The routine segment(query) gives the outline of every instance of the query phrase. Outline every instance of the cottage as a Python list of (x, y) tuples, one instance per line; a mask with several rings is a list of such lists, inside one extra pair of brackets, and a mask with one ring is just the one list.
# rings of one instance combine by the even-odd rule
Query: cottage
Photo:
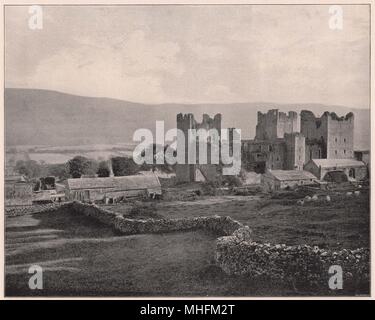
[(364, 162), (352, 159), (312, 159), (305, 165), (304, 169), (312, 173), (317, 179), (329, 182), (345, 182), (349, 180), (354, 181), (360, 181), (366, 179), (368, 174), (368, 170)]
[(262, 184), (267, 191), (272, 191), (277, 190), (284, 189), (288, 187), (293, 187), (303, 185), (308, 185), (315, 184), (316, 177), (309, 172), (301, 170), (269, 170), (263, 174), (261, 178)]
[(154, 197), (160, 195), (161, 195), (161, 186), (158, 177), (151, 173), (147, 175), (138, 175), (115, 177), (82, 178), (74, 179), (67, 179), (65, 192), (67, 200), (92, 201), (103, 201), (111, 203), (121, 199), (136, 198), (145, 195)]

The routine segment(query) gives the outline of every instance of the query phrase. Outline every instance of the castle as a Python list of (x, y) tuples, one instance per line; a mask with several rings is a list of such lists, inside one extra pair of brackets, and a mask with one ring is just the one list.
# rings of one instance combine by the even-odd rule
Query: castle
[[(264, 113), (258, 112), (257, 117), (256, 134), (254, 140), (241, 140), (241, 156), (242, 168), (259, 173), (264, 173), (269, 170), (304, 170), (312, 166), (317, 166), (316, 162), (312, 164), (317, 159), (335, 160), (320, 165), (335, 170), (339, 162), (343, 165), (343, 160), (347, 159), (346, 164), (349, 177), (363, 178), (366, 173), (363, 169), (364, 164), (355, 160), (355, 156), (353, 148), (354, 128), (354, 113), (349, 113), (341, 118), (333, 112), (325, 112), (321, 117), (317, 117), (310, 111), (303, 110), (300, 114), (292, 111), (287, 113), (274, 109)], [(215, 180), (220, 173), (219, 166), (210, 163), (201, 165), (197, 163), (193, 164), (177, 164), (176, 171), (177, 181), (182, 182), (205, 181)], [(192, 114), (177, 114), (177, 128), (184, 132), (185, 145), (187, 145), (188, 133), (189, 129), (217, 129), (220, 135), (221, 127), (221, 114), (217, 114), (212, 118), (204, 113), (202, 122), (197, 122)], [(188, 163), (188, 151), (186, 147), (185, 152), (185, 163)], [(229, 131), (229, 143), (233, 142), (230, 135), (233, 131), (232, 127)], [(360, 169), (353, 171), (355, 166), (360, 167)], [(206, 150), (210, 154), (210, 147)], [(352, 172), (348, 166), (352, 166)]]
[(266, 113), (258, 112), (257, 118), (256, 135), (254, 140), (242, 140), (242, 161), (246, 169), (260, 173), (264, 173), (267, 169), (276, 170), (303, 170), (304, 166), (312, 159), (354, 159), (353, 145), (354, 127), (354, 117), (353, 113), (349, 113), (344, 117), (338, 117), (335, 113), (325, 112), (321, 117), (317, 117), (310, 111), (302, 110), (299, 116), (296, 112), (291, 111), (287, 114), (276, 109), (272, 109)]
[[(217, 165), (208, 163), (206, 164), (188, 164), (188, 148), (185, 148), (185, 164), (176, 164), (176, 175), (178, 182), (191, 182), (198, 181), (215, 180), (218, 174), (219, 174)], [(202, 122), (198, 122), (194, 119), (194, 115), (190, 113), (184, 115), (181, 113), (177, 115), (177, 129), (181, 130), (184, 134), (184, 145), (187, 146), (189, 142), (188, 140), (189, 136), (188, 131), (191, 129), (206, 129), (204, 130), (216, 129), (220, 139), (221, 129), (221, 121), (222, 119), (221, 114), (216, 114), (212, 119), (209, 115), (205, 114), (203, 116)], [(208, 146), (207, 151), (207, 160), (211, 159), (210, 154), (210, 149)], [(199, 152), (197, 147), (197, 159)], [(176, 143), (179, 143), (178, 138)]]

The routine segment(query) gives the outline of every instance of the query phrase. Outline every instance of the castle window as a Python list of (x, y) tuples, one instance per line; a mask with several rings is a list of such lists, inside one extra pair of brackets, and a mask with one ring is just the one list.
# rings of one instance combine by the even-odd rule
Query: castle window
[(346, 142), (346, 138), (344, 138), (344, 142)]
[(335, 138), (335, 142), (337, 142), (337, 138)]
[(344, 148), (344, 154), (346, 154), (346, 150)]
[(337, 155), (337, 150), (335, 150), (335, 154)]

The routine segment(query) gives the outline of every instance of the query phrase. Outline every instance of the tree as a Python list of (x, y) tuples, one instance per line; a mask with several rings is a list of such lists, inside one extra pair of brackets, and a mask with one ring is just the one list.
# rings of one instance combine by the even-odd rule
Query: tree
[(68, 161), (69, 172), (70, 174), (73, 178), (79, 178), (83, 175), (95, 175), (98, 166), (96, 162), (96, 161), (88, 159), (82, 156), (77, 156), (72, 159)]
[(110, 171), (108, 167), (108, 163), (105, 161), (101, 161), (98, 166), (98, 170), (97, 173), (99, 177), (109, 177), (110, 175)]
[(27, 176), (29, 178), (33, 178), (41, 176), (42, 172), (42, 170), (41, 166), (37, 161), (31, 160), (20, 160), (16, 162), (15, 170), (19, 173), (19, 174)]
[(47, 171), (47, 175), (57, 177), (57, 178), (62, 180), (66, 179), (70, 177), (69, 171), (69, 167), (67, 163), (62, 163), (64, 164), (48, 164), (46, 165)]
[(44, 177), (40, 178), (41, 188), (43, 190), (47, 190), (56, 188), (55, 187), (55, 177), (49, 176), (48, 177)]
[(123, 176), (136, 174), (139, 170), (139, 169), (138, 165), (134, 162), (132, 158), (122, 157), (115, 157), (111, 158), (113, 172), (115, 176)]

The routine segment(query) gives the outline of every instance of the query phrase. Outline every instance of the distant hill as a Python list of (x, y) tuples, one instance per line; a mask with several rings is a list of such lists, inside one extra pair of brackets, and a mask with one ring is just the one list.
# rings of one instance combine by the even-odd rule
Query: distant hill
[(176, 126), (176, 113), (193, 113), (198, 121), (201, 121), (203, 112), (212, 115), (221, 112), (223, 117), (222, 127), (232, 127), (241, 128), (243, 138), (254, 138), (257, 118), (257, 111), (265, 111), (276, 108), (283, 111), (309, 109), (319, 116), (325, 111), (334, 111), (340, 116), (352, 111), (355, 115), (355, 149), (369, 149), (370, 143), (370, 117), (369, 110), (363, 109), (353, 109), (341, 106), (332, 106), (317, 104), (300, 104), (250, 103), (216, 104), (170, 104), (148, 105), (106, 98), (98, 98), (78, 96), (53, 91), (34, 89), (14, 89), (6, 88), (5, 93), (5, 111), (6, 145), (50, 145), (54, 146), (111, 143), (121, 142), (126, 143), (131, 142), (134, 131), (139, 128), (148, 128), (155, 131), (155, 120), (165, 120), (166, 130)]

